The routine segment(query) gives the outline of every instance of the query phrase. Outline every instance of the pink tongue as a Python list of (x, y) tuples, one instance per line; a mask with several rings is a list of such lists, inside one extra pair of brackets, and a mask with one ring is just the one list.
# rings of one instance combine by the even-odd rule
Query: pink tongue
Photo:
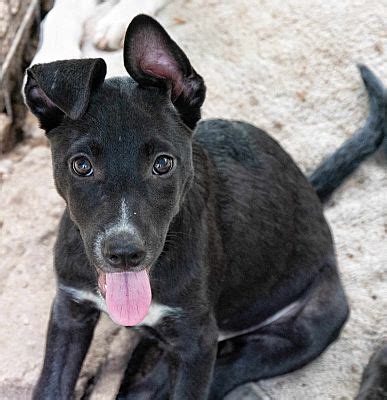
[(152, 297), (149, 279), (146, 269), (139, 272), (130, 272), (106, 273), (106, 302), (109, 314), (113, 321), (124, 326), (133, 326), (141, 322), (145, 317), (150, 306)]

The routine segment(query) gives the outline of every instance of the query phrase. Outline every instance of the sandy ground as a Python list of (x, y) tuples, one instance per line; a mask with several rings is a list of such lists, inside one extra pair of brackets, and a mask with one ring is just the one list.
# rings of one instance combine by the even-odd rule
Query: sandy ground
[[(189, 56), (195, 68), (207, 80), (208, 94), (204, 109), (205, 117), (235, 118), (249, 121), (269, 131), (297, 161), (305, 172), (310, 172), (323, 156), (334, 150), (362, 124), (367, 112), (367, 99), (355, 63), (360, 61), (370, 65), (387, 84), (387, 2), (376, 0), (307, 1), (267, 0), (253, 1), (182, 0), (170, 2), (157, 16)], [(48, 148), (40, 131), (30, 123), (28, 133), (32, 137), (0, 161), (0, 349), (0, 399), (28, 399), (41, 367), (50, 305), (55, 286), (51, 258), (57, 223), (64, 204), (56, 193), (51, 176), (51, 162)], [(362, 370), (371, 353), (387, 336), (387, 263), (386, 240), (387, 165), (380, 152), (364, 163), (337, 193), (325, 211), (334, 234), (341, 271), (352, 309), (351, 317), (340, 338), (319, 358), (303, 369), (281, 377), (246, 386), (232, 399), (255, 398), (286, 400), (315, 399), (351, 400), (357, 390)], [(93, 393), (83, 398), (113, 399), (131, 341), (131, 334), (103, 317), (78, 386), (78, 398), (94, 375)], [(110, 75), (123, 73), (122, 56), (119, 52), (102, 54), (108, 61)], [(83, 55), (92, 57), (98, 53), (86, 42)]]

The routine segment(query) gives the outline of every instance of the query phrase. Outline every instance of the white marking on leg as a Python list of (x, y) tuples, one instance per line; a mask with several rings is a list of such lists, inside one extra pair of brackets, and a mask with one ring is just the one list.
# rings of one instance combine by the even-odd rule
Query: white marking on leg
[(219, 331), (218, 341), (229, 339), (241, 335), (251, 333), (280, 319), (296, 313), (305, 303), (301, 301), (296, 301), (283, 308), (262, 322), (258, 324), (242, 330), (236, 331)]

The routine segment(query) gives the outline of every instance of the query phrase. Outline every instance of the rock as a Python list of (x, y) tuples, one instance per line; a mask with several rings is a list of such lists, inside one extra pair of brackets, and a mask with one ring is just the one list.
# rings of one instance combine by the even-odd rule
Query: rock
[(11, 160), (7, 159), (2, 159), (4, 160), (0, 160), (0, 180), (6, 179), (12, 172), (13, 170), (13, 164)]
[(4, 151), (2, 150), (8, 147), (7, 145), (10, 139), (11, 135), (12, 120), (4, 113), (0, 113), (0, 154)]

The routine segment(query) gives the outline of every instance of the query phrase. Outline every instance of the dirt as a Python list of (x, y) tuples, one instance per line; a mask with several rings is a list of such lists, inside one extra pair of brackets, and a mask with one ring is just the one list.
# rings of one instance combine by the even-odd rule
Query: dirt
[[(367, 98), (356, 67), (357, 62), (365, 62), (387, 83), (387, 3), (376, 0), (309, 1), (255, 1), (181, 0), (171, 2), (157, 16), (189, 56), (196, 70), (203, 75), (207, 83), (208, 94), (204, 109), (204, 117), (220, 117), (246, 120), (270, 132), (294, 158), (307, 173), (363, 124), (367, 111)], [(32, 387), (38, 376), (44, 351), (45, 335), (51, 300), (55, 291), (55, 280), (52, 269), (52, 251), (59, 217), (64, 206), (54, 187), (49, 149), (42, 133), (30, 119), (28, 126), (28, 140), (0, 160), (0, 349), (0, 399), (29, 399)], [(326, 208), (326, 214), (335, 238), (338, 260), (351, 307), (351, 316), (340, 338), (319, 358), (304, 368), (287, 375), (246, 386), (234, 399), (248, 397), (253, 391), (260, 398), (292, 400), (307, 399), (352, 399), (357, 390), (362, 370), (372, 352), (387, 336), (387, 261), (386, 244), (387, 222), (387, 162), (380, 151), (363, 164), (335, 195)], [(128, 330), (118, 328), (105, 316), (100, 324), (78, 386), (78, 398), (87, 386), (92, 399), (113, 399), (133, 337)], [(86, 40), (84, 56), (102, 56), (107, 59), (110, 74), (124, 73), (121, 52), (107, 53), (96, 52)]]

